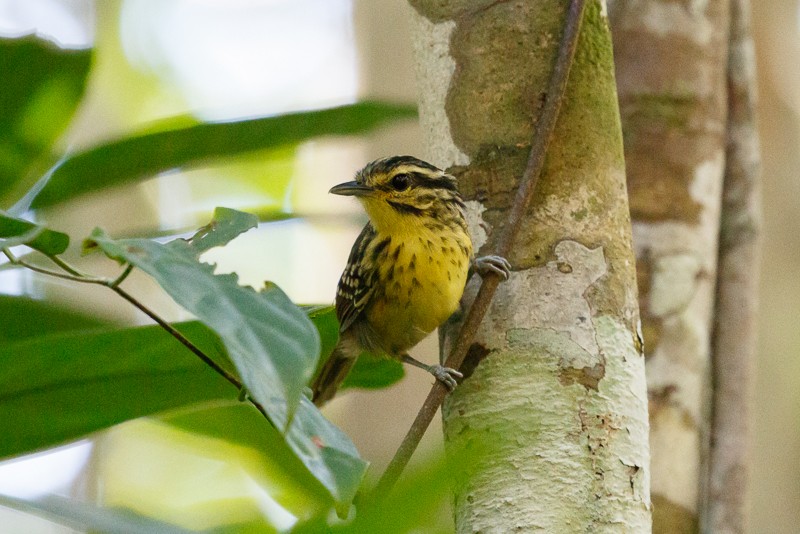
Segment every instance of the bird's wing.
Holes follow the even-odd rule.
[[[377,273],[373,263],[363,261],[367,248],[375,236],[375,231],[371,224],[367,224],[364,228],[352,247],[347,264],[340,279],[337,289],[335,304],[336,312],[340,325],[340,332],[347,330],[360,315],[366,306],[374,289]]]

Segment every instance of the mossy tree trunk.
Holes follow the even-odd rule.
[[[515,271],[500,287],[465,362],[466,380],[448,399],[443,409],[447,447],[489,446],[485,454],[469,467],[456,490],[455,511],[457,532],[649,532],[650,517],[647,402],[621,136],[610,41],[604,3],[596,0],[587,3],[580,39],[565,98],[536,195],[510,259]],[[432,161],[456,174],[469,207],[473,237],[480,254],[490,254],[529,154],[533,124],[554,63],[568,2],[561,0],[521,2],[412,0],[421,115]],[[444,352],[459,325],[451,323],[442,334]],[[465,294],[466,306],[477,291],[475,279]]]

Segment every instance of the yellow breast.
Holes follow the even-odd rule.
[[[395,355],[404,353],[441,324],[457,309],[466,282],[471,254],[471,242],[464,232],[447,231],[435,232],[426,229],[411,236],[394,236],[386,248],[386,259],[379,264],[377,290],[366,313],[367,318],[380,338],[386,351]]]

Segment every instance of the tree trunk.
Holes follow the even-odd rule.
[[[595,0],[587,4],[575,61],[539,187],[510,259],[515,271],[500,287],[462,369],[468,376],[443,407],[447,446],[458,448],[488,443],[488,449],[470,466],[456,489],[455,510],[457,532],[650,532],[650,518],[647,404],[622,149],[611,49],[604,4]],[[532,127],[553,65],[564,23],[567,1],[507,2],[451,2],[414,0],[413,22],[420,93],[421,120],[433,161],[456,175],[470,211],[472,235],[480,254],[489,254],[529,155]],[[452,323],[443,331],[443,352],[459,327]],[[473,280],[465,296],[466,306],[475,295],[477,281]]]
[[[711,412],[711,334],[713,321],[721,197],[725,161],[727,105],[726,76],[728,53],[729,0],[710,0],[703,2],[638,1],[610,3],[619,98],[625,139],[625,151],[639,282],[639,297],[647,359],[647,375],[650,404],[650,431],[654,532],[696,532],[701,504],[705,499]]]
[[[754,46],[750,31],[750,2],[746,0],[731,0],[728,72],[728,127],[726,164],[722,202],[717,291],[713,343],[714,391],[708,494],[704,514],[703,531],[716,534],[740,534],[747,531],[752,413],[756,343],[761,222],[760,152],[756,116],[756,75]]]

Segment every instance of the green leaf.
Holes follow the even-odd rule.
[[[396,360],[377,356],[364,352],[358,359],[343,383],[340,389],[354,388],[373,389],[385,388],[397,382],[403,378],[405,373],[403,364]],[[318,368],[329,357],[338,342],[339,336],[339,323],[333,306],[310,306],[304,308],[319,331],[322,343],[321,356]]]
[[[53,255],[60,254],[66,250],[69,244],[69,236],[63,233],[51,230],[26,220],[10,216],[0,210],[0,248],[6,248],[19,245],[26,245],[43,253]]]
[[[0,343],[4,343],[63,331],[96,329],[108,324],[100,319],[44,301],[35,300],[30,298],[0,295],[0,315],[3,319],[3,325],[0,329]]]
[[[302,307],[316,327],[319,333],[321,342],[320,359],[318,366],[330,355],[338,342],[339,336],[339,324],[335,312],[335,307],[328,305],[314,305],[312,306],[302,306]]]
[[[352,135],[366,132],[393,120],[417,116],[414,107],[374,102],[362,102],[335,108],[263,118],[215,123],[203,123],[188,127],[135,135],[72,155],[54,169],[50,180],[33,202],[34,208],[51,205],[90,191],[137,181],[172,169],[201,165],[215,158],[228,157],[256,150],[295,144],[308,139],[325,135]]]
[[[19,38],[0,38],[0,72],[14,74],[3,76],[3,87],[0,93],[0,206],[7,206],[19,186],[30,185],[22,183],[38,159],[49,155],[50,147],[69,122],[83,94],[91,62],[91,50],[62,50],[52,43],[31,35]]]
[[[347,436],[324,417],[302,393],[313,373],[320,350],[319,334],[313,324],[302,310],[293,304],[281,290],[271,284],[259,292],[238,285],[236,275],[214,275],[212,266],[197,261],[198,249],[181,239],[164,244],[142,239],[113,240],[97,229],[87,241],[88,248],[99,247],[111,258],[128,262],[151,275],[177,303],[193,313],[219,335],[247,390],[249,396],[263,406],[271,422],[285,433],[284,439],[300,460],[341,505],[345,505],[354,497],[367,466]]]
[[[352,369],[343,382],[340,389],[354,388],[373,389],[385,388],[394,384],[403,378],[405,374],[403,364],[399,361],[385,357],[377,356],[365,352],[360,355]]]
[[[69,332],[37,337],[0,345],[0,420],[10,423],[3,426],[3,438],[0,442],[0,459],[57,445],[127,420],[202,401],[236,398],[236,390],[159,327],[150,326],[131,329]],[[175,326],[208,354],[220,356],[218,338],[204,325],[194,322]]]
[[[220,336],[250,395],[266,409],[273,423],[279,428],[285,429],[315,368],[320,346],[317,331],[304,313],[276,286],[271,286],[259,292],[239,284],[236,274],[215,275],[213,266],[197,261],[198,252],[187,241],[179,239],[163,244],[143,239],[113,240],[100,230],[95,230],[88,241],[89,246],[98,246],[111,258],[130,263],[148,274],[180,305],[200,319]]]
[[[105,508],[55,495],[50,495],[33,499],[23,499],[0,494],[0,504],[20,511],[37,515],[71,528],[83,531],[136,534],[186,534],[193,532],[176,526],[139,515],[132,511],[119,508]]]
[[[403,476],[388,495],[377,495],[372,492],[366,492],[360,495],[353,521],[343,523],[339,521],[331,524],[329,515],[321,514],[307,521],[299,523],[290,531],[294,534],[314,534],[322,532],[340,534],[380,533],[385,534],[405,534],[411,532],[438,533],[443,534],[453,532],[452,519],[441,513],[450,497],[453,480],[452,473],[461,469],[460,461],[472,461],[475,456],[459,453],[454,454],[456,461],[429,461],[420,468]]]
[[[212,248],[225,245],[239,235],[258,226],[258,217],[244,212],[222,207],[216,207],[211,222],[197,231],[188,242],[199,254]]]
[[[347,505],[354,499],[369,464],[361,459],[357,450],[348,436],[332,423],[326,419],[313,403],[307,397],[302,397],[297,412],[286,436],[287,442],[305,465],[324,486],[330,491],[336,502],[340,504],[340,512],[346,512]]]

